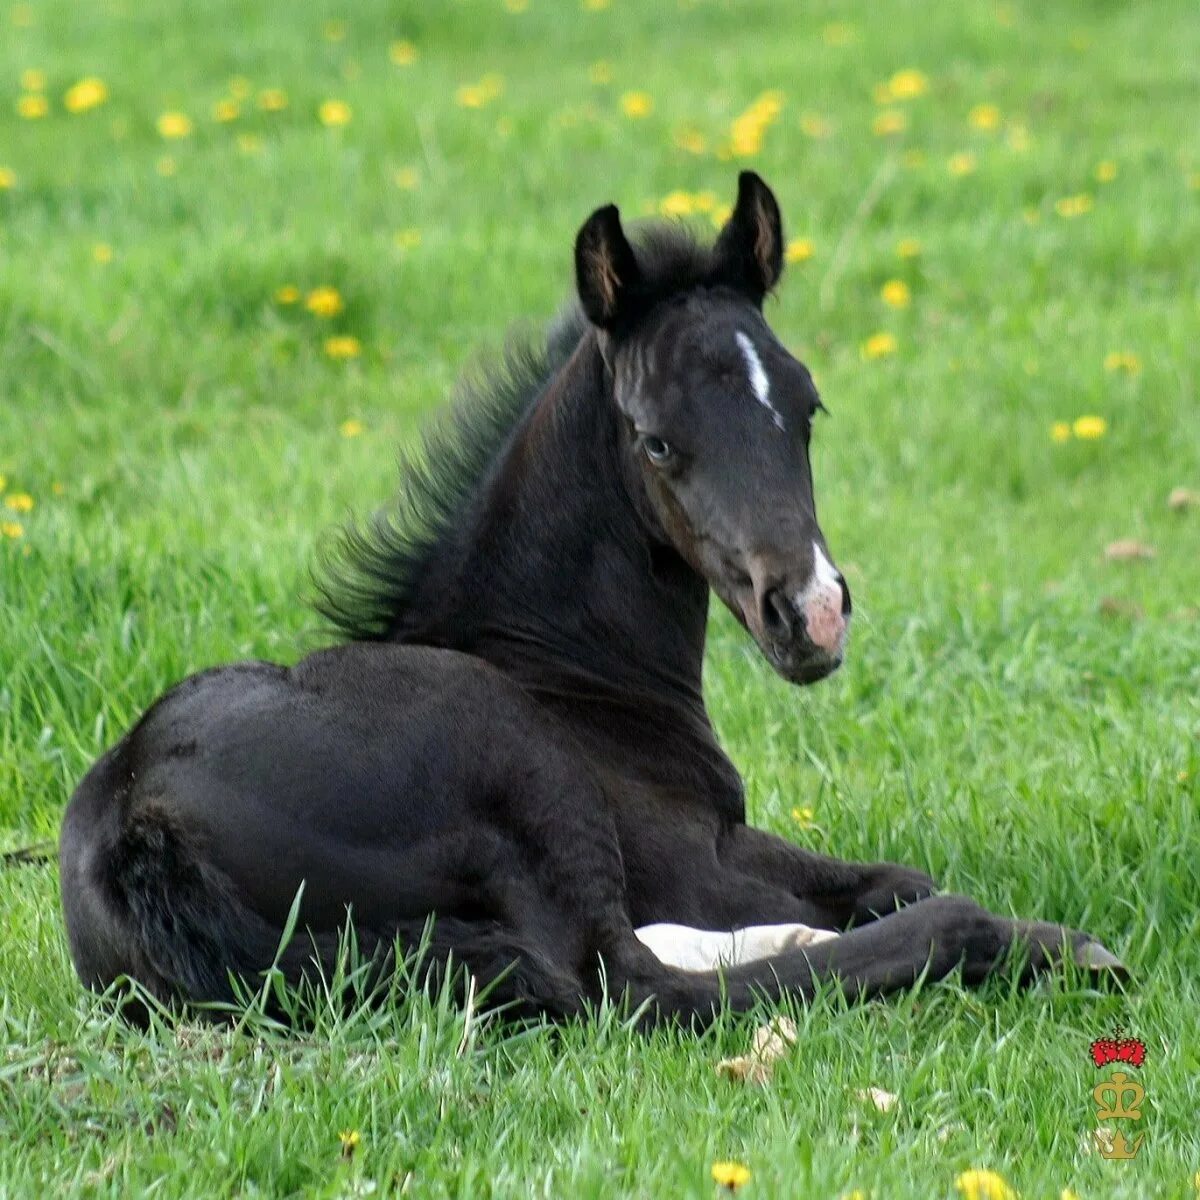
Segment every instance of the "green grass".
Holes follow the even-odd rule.
[[[0,195],[0,475],[36,502],[19,538],[0,536],[0,847],[54,837],[66,798],[89,763],[166,687],[193,669],[252,655],[292,661],[317,642],[306,575],[320,531],[388,495],[394,458],[473,356],[499,345],[509,323],[548,317],[569,287],[572,234],[592,207],[612,199],[636,215],[678,188],[732,198],[736,161],[717,157],[732,120],[768,89],[784,102],[752,162],[777,189],[792,235],[812,238],[814,257],[791,268],[769,317],[813,369],[834,416],[819,428],[814,464],[824,529],[854,587],[858,613],[849,662],[833,681],[800,693],[776,680],[723,612],[715,615],[707,688],[717,728],[747,777],[751,819],[822,850],[913,862],[993,908],[1085,926],[1130,962],[1137,978],[1127,995],[1099,996],[1069,979],[1029,994],[940,986],[854,1010],[827,999],[797,1014],[802,1040],[766,1089],[729,1084],[712,1064],[746,1048],[754,1021],[729,1021],[705,1037],[630,1034],[618,1021],[508,1037],[421,998],[375,1018],[329,1019],[309,1038],[185,1029],[138,1035],[112,1025],[79,991],[66,952],[52,869],[0,872],[2,1016],[0,1195],[348,1195],[399,1188],[421,1196],[712,1196],[711,1162],[737,1158],[752,1169],[751,1196],[950,1197],[960,1170],[990,1166],[1028,1197],[1192,1196],[1200,1102],[1200,510],[1168,511],[1172,487],[1200,488],[1196,318],[1200,281],[1199,27],[1191,3],[858,4],[617,0],[604,12],[543,0],[514,15],[498,0],[354,5],[47,0],[0,11],[0,163],[15,179]],[[1080,1146],[1094,1121],[1087,1044],[1118,1020],[1147,1041],[1145,1145],[1135,1162],[1109,1164]],[[909,66],[929,77],[926,95],[889,104],[909,119],[904,134],[876,137],[873,86]],[[347,309],[325,321],[273,299],[280,285],[338,287]],[[14,109],[25,69],[45,71],[51,115],[23,121]],[[103,107],[67,116],[61,93],[87,74],[108,84]],[[219,125],[210,114],[237,75],[255,88],[238,121]],[[455,90],[495,72],[505,87],[485,108],[458,107]],[[1104,416],[1106,437],[1055,443],[1052,423]],[[1106,562],[1105,544],[1133,536],[1156,548],[1154,562]],[[165,143],[154,122],[167,109],[190,114],[192,136]],[[321,352],[328,333],[358,336],[362,357],[338,363]],[[315,110],[329,96],[352,105],[350,125],[323,129]],[[899,1094],[897,1109],[877,1114],[854,1096],[871,1085]],[[890,277],[911,285],[912,307],[894,312],[879,298]],[[868,362],[859,346],[881,330],[896,335],[897,353]],[[654,99],[645,119],[623,116],[619,96],[636,88]],[[268,86],[287,90],[285,111],[259,113],[253,96]],[[981,102],[999,106],[1000,129],[977,130],[967,116]],[[1112,351],[1137,354],[1140,372],[1105,371]],[[705,137],[701,156],[674,145],[684,124]],[[1082,193],[1093,209],[1068,219],[1054,203]],[[393,65],[389,42],[413,41],[416,63]],[[969,151],[977,169],[955,177],[946,161]],[[804,133],[805,113],[828,121],[827,138]],[[352,1128],[362,1142],[343,1160],[338,1133]],[[828,44],[833,20],[850,26],[849,44]],[[588,79],[597,59],[611,62],[611,84]],[[899,239],[920,239],[918,257],[898,258]]]

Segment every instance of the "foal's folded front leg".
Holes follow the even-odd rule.
[[[723,1004],[742,1012],[763,1000],[792,995],[808,1000],[824,982],[836,984],[850,1000],[882,996],[911,987],[920,979],[940,980],[961,967],[963,983],[976,985],[1001,968],[1014,953],[1023,962],[1022,981],[1067,961],[1099,975],[1122,976],[1125,972],[1120,961],[1089,935],[1054,924],[1016,921],[992,914],[967,897],[944,895],[926,899],[858,928],[780,956],[717,971],[696,972],[674,969],[654,959],[647,964],[645,946],[639,963],[626,955],[627,972],[616,971],[609,980],[624,988],[635,1003],[648,1002],[650,1018],[707,1022]]]
[[[843,929],[861,925],[932,896],[937,889],[934,879],[919,869],[891,863],[850,863],[812,852],[764,831],[743,825],[736,827],[722,845],[723,855],[740,870],[787,891],[827,913],[831,927]]]

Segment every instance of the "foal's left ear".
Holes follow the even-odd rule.
[[[602,329],[611,330],[628,316],[641,289],[642,275],[634,253],[622,228],[617,207],[611,204],[595,211],[580,229],[576,239],[575,260],[578,295],[585,313],[592,323]]]
[[[727,282],[746,293],[758,304],[780,279],[783,263],[783,235],[780,211],[774,195],[765,182],[753,171],[744,171],[739,174],[737,200],[733,211],[717,240],[715,250],[719,273]]]

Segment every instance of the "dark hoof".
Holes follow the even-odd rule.
[[[1073,952],[1073,958],[1076,965],[1090,971],[1110,974],[1123,981],[1129,979],[1130,973],[1124,963],[1097,941],[1087,940],[1075,945]]]

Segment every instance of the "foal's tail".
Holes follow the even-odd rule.
[[[101,992],[123,978],[133,981],[163,1005],[198,1003],[232,1004],[261,987],[265,972],[274,968],[291,988],[335,980],[341,968],[357,966],[352,995],[375,995],[399,972],[407,986],[464,985],[469,974],[490,1008],[502,1008],[516,1017],[548,1016],[562,1020],[579,1010],[579,983],[499,924],[453,919],[399,921],[377,928],[352,923],[355,962],[347,963],[345,931],[319,932],[306,929],[301,918],[292,934],[264,919],[241,899],[232,883],[164,810],[149,807],[134,815],[123,814],[123,796],[112,788],[113,756],[105,756],[81,784],[66,813],[60,844],[62,898],[73,961],[83,983]],[[145,1007],[133,997],[122,1009],[134,1021],[145,1022]]]

